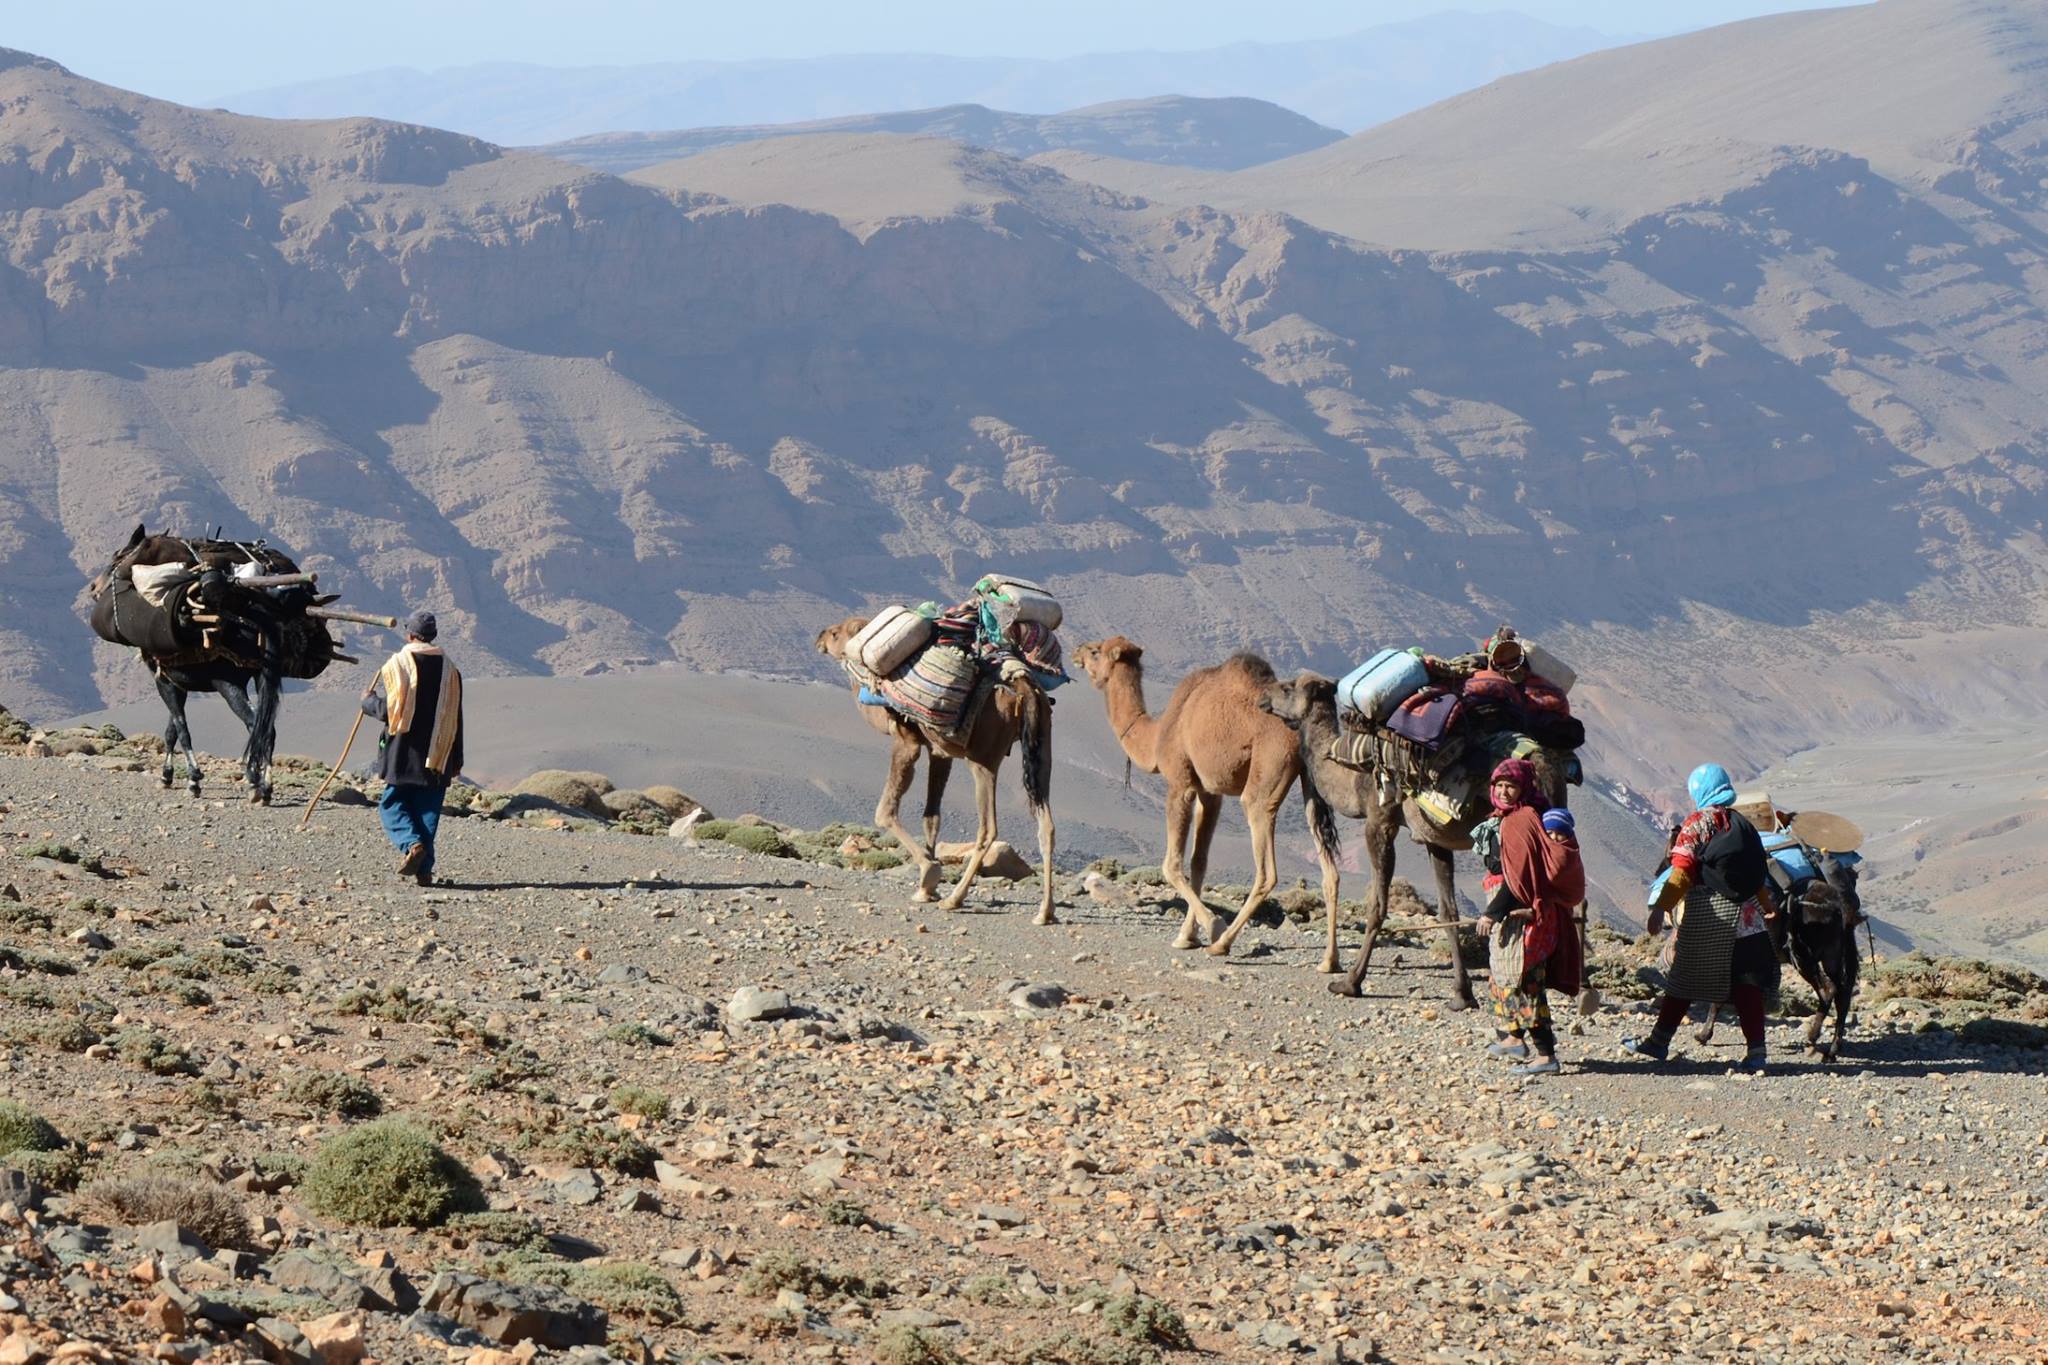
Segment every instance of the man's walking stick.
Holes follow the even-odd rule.
[[[343,750],[333,769],[320,785],[309,801],[298,828],[302,830],[306,828],[318,802],[334,779],[342,769],[354,740],[359,730],[364,713],[359,710],[353,723]]]

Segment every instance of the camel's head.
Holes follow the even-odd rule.
[[[96,598],[104,591],[115,570],[125,558],[131,555],[142,545],[146,538],[145,525],[138,524],[128,541],[113,557],[108,566],[90,579],[88,585],[88,595]]]
[[[1142,656],[1142,649],[1126,637],[1120,635],[1081,644],[1071,656],[1098,689],[1105,688],[1116,667],[1122,664],[1137,666]]]
[[[842,658],[845,645],[868,624],[871,618],[854,616],[821,630],[815,638],[815,647],[819,653],[835,660]]]
[[[1304,671],[1292,679],[1270,684],[1258,697],[1259,709],[1297,727],[1318,708],[1326,706],[1334,708],[1336,693],[1336,682],[1324,676]]]

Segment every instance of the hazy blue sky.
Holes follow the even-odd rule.
[[[493,60],[572,65],[811,56],[844,52],[910,51],[981,55],[1056,56],[1134,48],[1192,49],[1245,40],[1283,41],[1332,35],[1442,10],[1516,10],[1554,22],[1587,25],[1614,33],[1662,33],[1842,0],[1518,0],[1514,3],[1433,0],[1049,0],[997,5],[983,0],[883,0],[865,5],[833,0],[360,0],[316,5],[297,0],[18,0],[0,12],[0,43],[49,56],[94,79],[187,102],[253,88],[388,66],[440,67]]]

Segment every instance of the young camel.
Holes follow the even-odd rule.
[[[1275,681],[1264,660],[1245,653],[1185,677],[1159,718],[1149,715],[1144,704],[1140,647],[1121,635],[1082,645],[1073,656],[1104,696],[1109,722],[1130,763],[1166,777],[1166,848],[1161,871],[1189,908],[1175,943],[1180,949],[1201,946],[1198,919],[1211,942],[1207,953],[1225,957],[1245,925],[1276,884],[1275,825],[1279,807],[1302,770],[1294,734],[1257,706],[1264,689]],[[1250,828],[1255,864],[1252,888],[1233,921],[1219,933],[1220,919],[1202,900],[1201,889],[1224,797],[1238,796]],[[1335,832],[1328,806],[1305,786],[1308,819],[1316,841],[1326,889],[1335,887]],[[1323,971],[1338,970],[1333,898]],[[1192,853],[1187,850],[1191,822],[1194,833]]]
[[[1454,852],[1472,848],[1472,830],[1486,815],[1448,824],[1437,822],[1414,800],[1385,801],[1372,774],[1334,761],[1328,755],[1332,741],[1340,736],[1334,681],[1306,672],[1291,681],[1274,683],[1262,696],[1262,708],[1297,732],[1305,783],[1341,814],[1364,821],[1367,851],[1375,882],[1363,948],[1345,980],[1327,985],[1332,993],[1357,998],[1386,912],[1394,872],[1396,838],[1403,828],[1428,851],[1438,881],[1440,921],[1451,937],[1455,982],[1454,1009],[1474,1008],[1476,1003],[1461,952],[1456,945],[1458,920]],[[1554,801],[1562,796],[1562,783],[1540,755],[1532,761]],[[1334,936],[1335,875],[1325,881],[1325,898],[1331,906]]]
[[[941,799],[954,759],[965,759],[975,779],[978,832],[965,860],[960,881],[939,905],[942,910],[958,910],[997,837],[996,779],[1005,757],[1020,744],[1026,799],[1035,819],[1042,865],[1042,899],[1035,925],[1058,924],[1053,905],[1055,827],[1049,805],[1051,770],[1051,701],[1033,681],[995,684],[963,743],[934,734],[882,705],[860,705],[864,718],[891,739],[890,769],[875,814],[875,824],[892,834],[918,865],[917,902],[932,900],[940,871],[936,848]],[[901,823],[900,806],[912,780],[919,751],[930,753],[923,842],[914,839]],[[870,619],[854,616],[821,631],[814,642],[821,655],[842,659],[844,646]]]

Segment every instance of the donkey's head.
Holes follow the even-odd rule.
[[[104,591],[114,572],[124,560],[133,555],[146,540],[147,535],[144,524],[138,524],[127,542],[112,558],[107,566],[89,580],[88,591],[89,596],[97,597]]]

